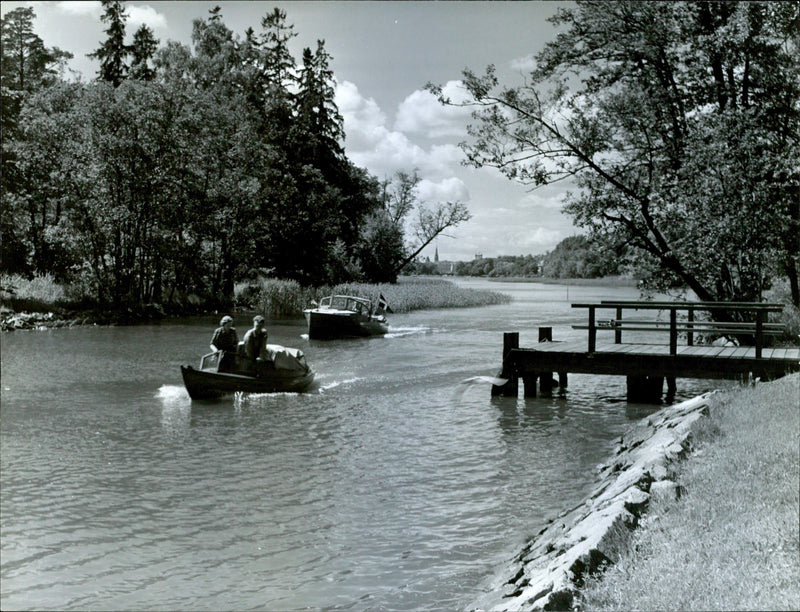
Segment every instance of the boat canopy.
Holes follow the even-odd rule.
[[[340,295],[334,295],[320,299],[320,308],[338,310],[343,310],[352,311],[358,313],[369,314],[372,309],[372,302],[368,299],[354,296]]]
[[[273,344],[267,344],[266,349],[270,359],[274,362],[276,369],[289,370],[297,370],[301,371],[307,369],[306,360],[304,354],[300,349],[285,347],[281,345]]]

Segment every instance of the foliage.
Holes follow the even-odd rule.
[[[55,70],[68,54],[46,48],[32,30],[34,13],[31,8],[12,10],[3,21],[3,204],[0,220],[3,270],[32,274],[52,274],[56,281],[82,288],[98,306],[136,310],[148,303],[226,305],[235,297],[234,284],[258,270],[305,285],[325,285],[356,279],[394,280],[408,254],[403,219],[387,227],[380,182],[345,157],[343,121],[334,101],[335,79],[323,40],[314,49],[304,48],[300,67],[288,48],[295,34],[280,8],[264,15],[259,32],[250,27],[241,38],[225,25],[219,6],[192,24],[192,45],[169,42],[161,48],[148,27],[139,27],[130,46],[125,44],[126,4],[117,0],[103,0],[107,38],[91,56],[101,61],[98,78],[91,84],[55,78]],[[466,214],[462,206],[448,204],[421,212],[415,235],[426,239]]]
[[[527,256],[500,256],[495,258],[483,257],[474,259],[468,262],[456,262],[454,272],[458,275],[470,276],[503,277],[531,277],[539,275],[542,256],[525,255]]]
[[[476,110],[465,150],[472,165],[496,167],[511,179],[535,186],[571,178],[580,190],[567,198],[566,211],[595,238],[616,248],[626,245],[657,272],[651,280],[661,289],[679,283],[689,287],[702,300],[759,300],[776,273],[790,279],[793,303],[798,304],[798,197],[800,182],[800,58],[798,54],[800,7],[797,3],[636,2],[624,0],[615,2],[578,2],[575,8],[561,8],[552,22],[564,29],[537,56],[537,66],[523,85],[501,88],[492,66],[482,76],[466,70],[463,78]],[[440,87],[430,86],[446,104]]]
[[[559,242],[553,250],[543,255],[509,256],[501,256],[494,258],[477,258],[468,262],[456,262],[454,274],[470,276],[506,277],[587,278],[599,278],[623,273],[627,267],[627,257],[624,251],[616,252],[609,250],[605,245],[596,243],[583,235],[575,235],[566,238]]]
[[[0,274],[0,297],[4,303],[13,299],[26,300],[33,300],[50,305],[54,305],[66,299],[66,293],[63,287],[55,281],[52,275],[47,274],[30,279],[18,274]]]
[[[615,252],[604,245],[593,241],[583,235],[575,235],[563,239],[554,249],[543,257],[541,272],[543,276],[551,278],[597,278],[621,273],[625,262],[625,254],[623,249]]]
[[[128,68],[126,61],[129,50],[124,41],[125,35],[125,23],[127,19],[124,3],[120,0],[101,0],[104,12],[100,19],[109,26],[105,30],[107,38],[98,49],[88,56],[100,61],[100,66],[97,79],[110,83],[115,87],[119,86],[127,76]]]
[[[360,241],[359,254],[366,279],[375,282],[395,282],[400,272],[412,264],[425,247],[446,230],[470,219],[471,215],[461,201],[437,202],[431,205],[419,199],[417,187],[421,179],[416,168],[411,174],[399,169],[392,180],[385,180],[382,185],[381,198],[382,208],[371,215],[364,226]],[[406,223],[410,223],[412,238],[404,245]],[[407,217],[416,212],[416,218],[409,222]]]

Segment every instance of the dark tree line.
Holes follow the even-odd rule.
[[[126,44],[124,2],[103,0],[106,39],[92,55],[101,64],[95,82],[65,81],[58,72],[70,54],[46,47],[32,29],[33,9],[11,10],[3,20],[2,97],[3,144],[2,209],[2,272],[48,273],[79,288],[99,304],[132,309],[148,303],[225,302],[232,298],[234,283],[261,273],[314,285],[356,279],[394,281],[418,244],[404,236],[405,214],[392,220],[387,216],[394,200],[391,186],[406,179],[404,172],[383,183],[345,157],[343,120],[334,101],[335,79],[323,40],[304,50],[298,65],[288,47],[295,34],[283,11],[275,9],[241,37],[226,27],[219,6],[193,22],[192,44],[160,43],[146,25],[135,31],[132,44]],[[439,203],[431,210],[455,213],[443,218],[410,201],[432,217],[420,221],[424,240],[469,217],[461,203]]]
[[[467,262],[456,262],[453,271],[456,275],[499,277],[537,277],[570,279],[575,278],[599,278],[629,272],[628,263],[628,254],[624,251],[610,251],[602,245],[594,243],[584,235],[574,235],[561,240],[553,250],[541,255],[479,257]],[[436,265],[421,263],[416,266],[418,273],[435,273]]]

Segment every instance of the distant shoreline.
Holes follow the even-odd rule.
[[[481,277],[470,277],[473,278],[478,278],[492,282],[529,283],[551,284],[581,286],[633,287],[638,287],[639,280],[631,277],[616,276],[612,276],[596,278],[562,278],[540,277]]]

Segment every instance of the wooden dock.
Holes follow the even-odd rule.
[[[536,397],[538,384],[540,394],[549,395],[557,385],[563,391],[567,386],[569,373],[627,376],[628,401],[660,402],[665,379],[668,387],[668,396],[675,393],[676,378],[727,379],[772,379],[800,370],[800,348],[775,348],[766,346],[768,337],[783,334],[782,325],[767,322],[768,313],[780,311],[782,305],[757,303],[659,302],[603,302],[594,304],[572,304],[576,308],[589,309],[589,324],[572,326],[589,331],[587,340],[568,342],[553,342],[551,328],[540,328],[539,344],[528,348],[519,348],[519,333],[504,334],[503,366],[499,377],[509,380],[504,386],[493,386],[492,395],[517,395],[519,378],[523,380],[525,397]],[[710,334],[752,338],[753,346],[694,345],[696,335]],[[668,311],[666,320],[622,319],[624,310]],[[734,313],[736,321],[695,320],[697,310],[718,311],[724,308],[726,313]],[[661,337],[662,343],[645,343],[641,339],[644,331]],[[604,309],[614,310],[614,319],[599,320],[595,313]],[[636,340],[622,342],[622,332],[635,332]],[[613,337],[607,340],[597,338],[598,332],[613,331]],[[741,313],[751,313],[754,320],[744,321]],[[678,315],[682,310],[688,314],[681,321]],[[686,344],[678,344],[678,337],[685,338]]]

